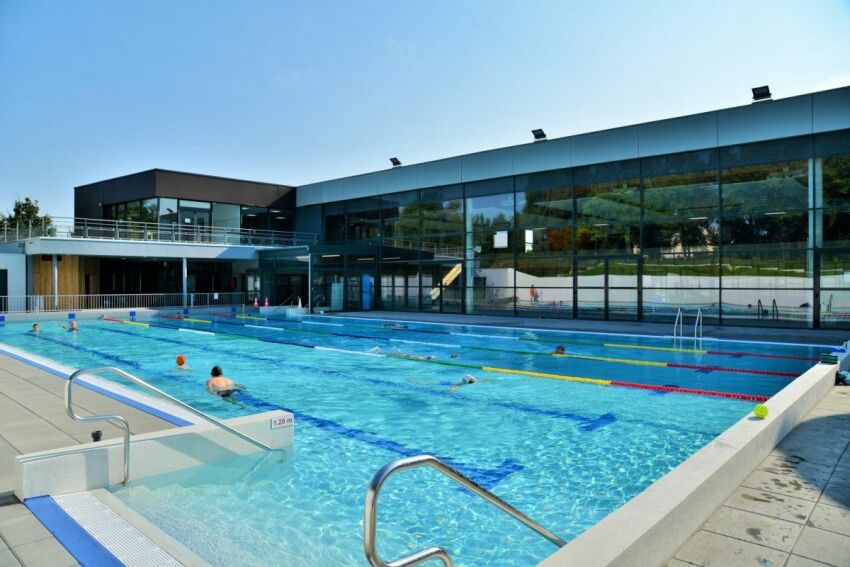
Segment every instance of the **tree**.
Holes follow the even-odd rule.
[[[0,222],[6,222],[12,225],[26,226],[30,224],[34,226],[51,226],[52,220],[48,214],[40,215],[39,202],[28,197],[24,199],[15,201],[12,212],[5,216],[0,213]]]

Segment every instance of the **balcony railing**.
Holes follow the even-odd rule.
[[[194,293],[124,294],[62,295],[40,295],[0,296],[0,313],[8,313],[54,311],[64,312],[90,310],[119,309],[170,308],[197,308],[253,305],[255,295],[247,292],[223,292],[221,293]]]
[[[14,242],[37,237],[50,238],[64,238],[98,240],[121,240],[182,243],[282,247],[315,244],[318,236],[314,233],[229,228],[225,227],[155,223],[93,219],[54,217],[50,223],[4,223],[0,228],[0,242]]]

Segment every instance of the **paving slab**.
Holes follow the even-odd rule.
[[[785,552],[721,535],[701,530],[694,535],[678,552],[674,558],[703,567],[728,567],[732,566],[749,567],[782,567],[789,554]]]
[[[781,472],[776,473],[758,469],[753,472],[743,481],[742,485],[751,488],[813,501],[817,501],[827,483],[827,479],[819,480],[809,479],[796,472],[785,473]]]
[[[806,527],[800,536],[793,550],[795,555],[818,561],[837,567],[850,567],[850,536],[843,535],[811,527]]]
[[[835,484],[829,483],[825,489],[821,498],[821,502],[825,504],[846,508],[850,508],[850,486],[843,484]]]
[[[24,567],[73,567],[79,564],[76,560],[57,540],[50,538],[20,546],[14,547],[13,551],[20,560]]]
[[[0,567],[20,567],[20,563],[14,555],[12,551],[7,549],[2,550],[4,551],[0,551]]]
[[[768,517],[763,515],[722,506],[707,520],[702,529],[718,534],[783,551],[790,553],[804,525]]]
[[[785,567],[831,567],[827,564],[792,554],[788,559]]]
[[[746,487],[738,487],[723,505],[796,523],[804,524],[814,507],[814,502],[797,498],[775,494]]]
[[[816,505],[806,525],[813,527],[845,535],[850,536],[850,510],[843,508],[820,503]]]

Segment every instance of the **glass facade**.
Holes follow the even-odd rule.
[[[263,230],[292,231],[294,215],[291,211],[258,207],[243,206],[231,204],[168,198],[163,197],[103,205],[103,219],[169,224],[202,228],[211,227]]]
[[[376,289],[369,308],[576,318],[671,321],[680,307],[692,318],[700,307],[707,323],[805,327],[850,327],[850,130],[529,174],[323,204],[323,242],[340,246],[331,271],[319,270],[319,287],[333,282],[345,289],[339,309],[364,309],[363,283],[371,278]],[[369,247],[369,255],[353,255],[348,249],[354,245]]]

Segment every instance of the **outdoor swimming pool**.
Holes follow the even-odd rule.
[[[568,541],[646,488],[751,410],[754,402],[719,395],[770,396],[812,365],[823,348],[706,340],[696,346],[691,339],[675,346],[669,339],[565,332],[405,323],[393,328],[388,322],[312,316],[300,321],[242,319],[226,313],[221,316],[191,315],[195,322],[156,317],[148,327],[101,321],[82,321],[80,333],[69,333],[48,322],[38,336],[27,333],[28,325],[10,324],[0,330],[0,341],[76,367],[112,365],[124,368],[200,409],[224,418],[278,408],[292,410],[296,416],[295,454],[290,462],[235,476],[219,465],[135,481],[115,494],[214,565],[365,565],[362,549],[363,500],[370,477],[389,460],[421,453],[436,454]],[[378,542],[381,555],[389,560],[430,545],[446,545],[458,565],[530,565],[556,550],[553,545],[429,469],[395,475],[381,494]],[[225,374],[249,387],[241,409],[206,394],[203,385],[213,364],[222,364]],[[711,395],[643,389],[635,385],[710,391]],[[479,382],[448,392],[467,373],[475,375]],[[176,371],[175,355],[186,354],[191,371]],[[550,355],[556,344],[565,345],[566,356]],[[249,470],[250,463],[233,463],[235,470]]]

